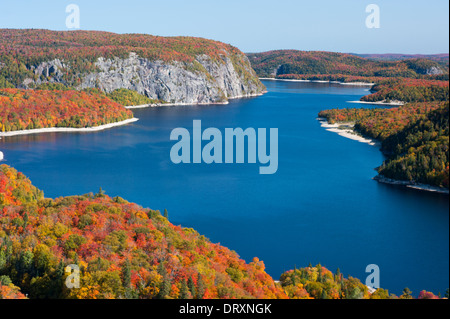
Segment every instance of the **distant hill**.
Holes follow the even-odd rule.
[[[251,53],[247,55],[258,76],[263,77],[293,78],[312,79],[326,79],[326,75],[332,80],[341,77],[345,81],[361,80],[365,78],[369,81],[375,78],[386,77],[395,77],[422,78],[426,75],[439,76],[444,74],[448,74],[448,68],[436,61],[422,58],[394,61],[381,61],[350,54],[330,52],[314,51],[279,50],[260,53]]]
[[[396,155],[387,160],[379,170],[380,175],[390,178],[406,180],[411,183],[425,183],[430,185],[448,189],[448,117],[443,116],[448,110],[448,105],[437,111],[449,98],[449,77],[448,54],[442,54],[429,56],[415,55],[358,55],[342,53],[315,51],[280,50],[260,53],[247,54],[258,76],[282,79],[312,80],[374,83],[370,94],[361,98],[362,102],[377,103],[403,102],[407,104],[401,107],[390,109],[357,109],[353,108],[322,111],[318,116],[325,118],[330,122],[354,122],[356,131],[370,137],[383,141],[390,138],[384,145],[384,150],[389,149],[385,146],[390,142],[389,152]],[[412,139],[417,142],[408,149],[401,148],[409,144]],[[406,125],[413,125],[408,130]],[[436,117],[438,122],[432,122]],[[446,125],[441,124],[446,121]]]
[[[385,61],[398,61],[408,59],[425,59],[442,63],[449,64],[449,54],[447,53],[427,55],[419,54],[357,54],[351,53],[354,55],[374,60]]]

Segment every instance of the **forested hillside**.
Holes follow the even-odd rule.
[[[372,88],[373,94],[365,96],[361,99],[362,101],[373,102],[384,101],[388,103],[392,101],[413,102],[449,101],[449,82],[447,81],[401,78],[394,78],[392,79],[383,79]]]
[[[24,175],[5,165],[0,165],[0,291],[18,296],[17,287],[30,298],[226,298],[287,298],[283,291],[264,270],[264,263],[256,258],[248,265],[234,252],[218,244],[214,244],[193,230],[172,225],[160,212],[142,208],[119,197],[109,198],[101,190],[96,194],[52,199],[44,198],[42,191],[36,189]],[[69,263],[81,266],[81,289],[67,289],[64,283],[66,276],[64,269]]]
[[[291,299],[413,299],[411,291],[407,288],[404,289],[402,295],[398,296],[389,293],[389,291],[381,288],[372,293],[369,291],[368,287],[361,283],[359,279],[351,277],[345,278],[339,269],[334,273],[323,266],[319,264],[315,266],[310,265],[304,268],[291,270],[286,272],[281,276],[280,281],[283,288]],[[439,299],[439,297],[430,292],[423,290],[418,294],[418,299]]]
[[[319,116],[326,118],[330,123],[343,122],[354,122],[356,131],[368,136],[382,141],[382,149],[389,157],[378,170],[380,175],[393,179],[415,183],[422,183],[449,189],[449,133],[448,129],[449,123],[449,104],[440,102],[428,103],[414,103],[390,109],[336,109],[319,112]]]
[[[383,150],[390,155],[390,160],[386,161],[378,170],[380,175],[393,179],[400,180],[413,181],[441,187],[449,188],[449,103],[434,111],[428,113],[420,119],[412,123],[402,130],[397,133],[390,136],[383,142]]]
[[[254,53],[248,54],[249,59],[257,73],[261,77],[270,77],[298,79],[326,79],[326,77],[332,77],[329,79],[339,79],[344,82],[349,82],[360,81],[369,82],[381,77],[428,78],[448,73],[448,67],[437,62],[425,59],[413,59],[398,61],[377,61],[368,59],[350,54],[336,53],[332,52],[310,51],[280,50],[261,53]]]
[[[356,130],[362,134],[376,139],[380,141],[383,141],[390,136],[397,133],[410,124],[424,117],[430,112],[435,110],[444,105],[443,102],[410,103],[403,106],[388,108],[350,108],[325,110],[320,112],[319,116],[327,119],[330,124],[342,122],[354,122]]]
[[[395,61],[411,59],[424,59],[438,62],[448,67],[449,63],[449,53],[443,53],[441,54],[429,54],[431,55],[423,54],[354,54],[354,55],[374,60],[385,61]]]
[[[126,109],[121,105],[98,92],[67,90],[31,90],[9,89],[0,89],[0,131],[5,132],[30,129],[34,129],[54,127],[63,127],[80,128],[96,126],[122,121],[130,118],[133,116],[132,112]]]
[[[145,105],[152,104],[163,104],[166,102],[158,100],[154,100],[140,94],[135,91],[130,90],[126,89],[117,89],[112,92],[107,94],[107,97],[122,105],[127,106]]]

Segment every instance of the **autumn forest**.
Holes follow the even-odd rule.
[[[194,59],[205,54],[220,64],[225,51],[230,52],[233,65],[240,75],[253,81],[254,74],[243,67],[248,59],[259,77],[268,77],[283,80],[310,80],[373,83],[370,94],[361,98],[362,102],[400,103],[391,107],[331,109],[333,105],[325,105],[319,116],[331,123],[352,122],[357,133],[381,141],[381,150],[388,158],[376,169],[380,176],[413,184],[425,184],[449,190],[449,72],[448,59],[433,60],[424,58],[383,60],[340,53],[289,50],[241,55],[239,50],[222,42],[190,37],[162,37],[135,34],[123,35],[105,32],[57,32],[45,30],[22,30],[0,29],[0,132],[7,132],[48,128],[87,128],[133,119],[133,113],[125,106],[166,103],[124,88],[108,92],[99,88],[80,88],[81,76],[98,71],[95,62],[100,58],[126,57],[132,52],[150,60],[181,63],[197,72],[206,72]],[[263,260],[245,261],[235,252],[206,238],[193,229],[171,224],[169,213],[145,208],[119,197],[111,197],[103,192],[49,199],[22,173],[3,163],[0,167],[0,299],[51,298],[90,299],[332,299],[413,299],[412,293],[406,288],[399,297],[382,288],[372,292],[359,279],[343,275],[338,268],[334,272],[319,264],[297,269],[290,265],[277,281],[267,274]],[[81,289],[67,289],[64,283],[68,275],[65,265],[79,264],[81,273]],[[45,75],[34,72],[38,65],[58,58],[68,63],[58,70],[61,81],[56,81],[54,70]],[[421,291],[418,299],[439,299],[432,292]],[[27,79],[33,79],[33,84],[25,85]]]

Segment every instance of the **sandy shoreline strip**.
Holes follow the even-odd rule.
[[[258,78],[261,80],[279,81],[292,82],[300,82],[319,83],[330,83],[344,85],[363,86],[367,86],[371,87],[375,85],[375,83],[357,82],[345,82],[326,80],[311,80],[291,79],[286,79],[266,78]]]
[[[380,102],[375,102],[357,101],[347,101],[347,103],[367,104],[371,105],[375,105],[392,106],[403,106],[405,103],[399,101],[389,102],[390,103],[379,101]]]
[[[227,101],[225,102],[205,103],[165,103],[151,104],[147,104],[132,106],[125,106],[126,109],[138,109],[156,107],[175,106],[184,106],[203,105],[226,105],[230,103]]]
[[[424,191],[435,192],[443,194],[449,194],[449,190],[444,189],[428,185],[423,184],[420,184],[416,185],[407,185],[406,187],[410,188]]]
[[[245,95],[236,96],[232,97],[228,97],[229,100],[240,99],[256,97],[261,96],[267,93],[268,93],[268,91],[264,91],[260,93],[257,93]]]
[[[176,106],[185,106],[206,105],[225,105],[229,104],[229,101],[226,101],[222,102],[209,102],[201,103],[203,102],[197,103],[165,103],[147,104],[132,106],[125,106],[126,109],[137,109],[155,107]],[[228,97],[228,100],[230,100],[248,98],[256,97],[264,95],[268,91],[263,91],[263,92],[255,94],[241,95],[238,96]]]
[[[363,143],[365,143],[374,146],[380,146],[380,143],[374,139],[365,138],[355,132],[353,128],[355,123],[341,123],[331,124],[324,118],[318,118],[318,120],[323,128],[324,128],[328,131],[336,133],[341,136],[350,139]]]
[[[5,132],[0,132],[0,137],[7,137],[20,135],[37,134],[43,133],[64,132],[94,132],[103,130],[118,126],[129,124],[135,122],[139,120],[138,118],[132,118],[126,120],[102,125],[93,127],[79,128],[66,128],[62,127],[44,128],[36,129],[24,130]]]
[[[447,189],[434,186],[406,181],[401,181],[392,179],[379,175],[373,178],[373,179],[381,183],[393,185],[397,185],[402,186],[413,189],[424,191],[439,193],[444,194],[449,194],[449,190]]]

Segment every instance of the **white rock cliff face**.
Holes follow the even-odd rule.
[[[247,72],[239,72],[232,63],[232,59],[228,56],[222,56],[222,61],[216,62],[206,55],[197,56],[196,62],[189,64],[175,61],[168,63],[161,61],[150,61],[140,57],[135,53],[130,53],[128,58],[124,59],[117,58],[111,59],[99,58],[95,64],[100,71],[81,76],[81,84],[77,89],[92,88],[99,88],[108,93],[120,88],[133,90],[152,99],[156,99],[171,103],[184,104],[202,104],[226,102],[228,98],[233,98],[260,95],[264,90],[264,86],[259,81],[249,62],[245,56],[245,65],[239,65]],[[67,66],[64,62],[58,59],[42,63],[33,69],[36,75],[43,75],[47,78],[51,75],[49,82],[63,82],[61,68]],[[35,81],[28,79],[23,84],[27,86]],[[39,78],[35,84],[43,83]],[[248,74],[252,75],[249,79]],[[247,73],[247,77],[243,74]]]
[[[440,75],[444,73],[443,70],[437,67],[434,66],[426,70],[426,74],[429,75]]]

